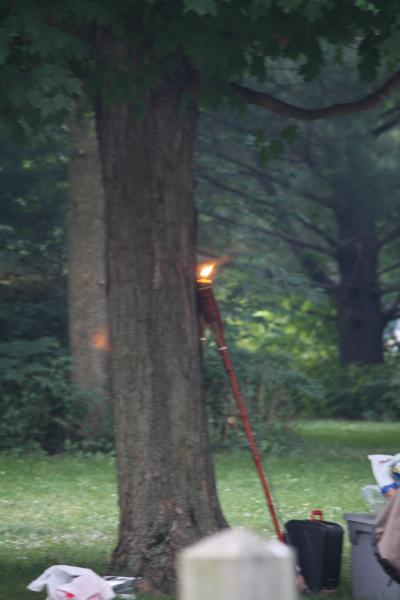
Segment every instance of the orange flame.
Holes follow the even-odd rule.
[[[212,281],[210,277],[215,268],[217,264],[216,262],[211,262],[213,263],[202,263],[197,266],[197,278],[196,278],[198,282],[210,282]]]
[[[215,277],[215,272],[218,267],[226,263],[230,260],[229,256],[222,256],[211,261],[203,262],[198,264],[196,268],[196,278],[197,282],[204,283],[211,283],[212,279],[210,277],[212,273]]]
[[[107,328],[103,328],[96,331],[91,335],[90,340],[91,345],[96,349],[108,352],[110,352],[110,345],[108,333]]]
[[[215,266],[214,264],[210,264],[205,266],[200,270],[200,277],[209,277],[213,271]]]

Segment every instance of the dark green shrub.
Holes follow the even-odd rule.
[[[84,414],[84,403],[81,395],[69,382],[69,358],[58,342],[52,338],[41,338],[33,341],[23,340],[0,343],[0,449],[39,447],[50,454],[58,453],[64,450],[66,440],[74,436],[74,426]]]
[[[321,384],[323,392],[318,400],[312,402],[303,395],[302,402],[302,414],[313,417],[338,418],[381,420],[400,419],[400,379],[399,375],[400,359],[397,355],[387,357],[386,364],[370,365],[352,365],[344,367],[334,362],[323,362],[315,369],[311,371],[311,375],[318,378]]]
[[[299,400],[306,394],[312,398],[320,395],[321,389],[318,384],[304,376],[293,364],[291,355],[280,351],[272,354],[252,352],[232,345],[230,351],[239,385],[257,441],[260,452],[279,452],[293,445],[296,437],[291,424],[298,411]],[[222,361],[214,344],[210,341],[204,348],[204,378],[205,392],[209,415],[211,443],[214,448],[247,448],[247,443],[240,417]]]
[[[67,344],[68,334],[67,305],[66,294],[66,279],[61,277],[45,277],[27,276],[20,279],[11,277],[8,283],[6,277],[0,284],[0,341],[27,340],[33,341],[45,337],[57,338],[61,343]]]

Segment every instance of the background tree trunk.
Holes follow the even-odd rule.
[[[104,208],[104,197],[97,140],[93,118],[79,110],[69,124],[71,152],[69,179],[68,248],[68,266],[69,326],[70,348],[73,359],[72,379],[74,383],[84,390],[91,392],[85,399],[86,419],[79,434],[94,441],[107,434],[110,429],[111,408],[109,398],[109,359],[107,351],[107,325]]]
[[[378,270],[378,263],[379,241],[372,223],[366,227],[363,222],[365,217],[362,213],[362,205],[351,211],[348,206],[343,213],[337,211],[337,221],[341,242],[337,255],[340,279],[334,294],[336,302],[340,360],[343,365],[354,363],[371,364],[383,362],[383,332],[384,324],[380,296]]]
[[[194,280],[195,214],[193,195],[193,160],[197,112],[194,106],[182,108],[182,97],[193,85],[193,73],[183,72],[161,85],[149,96],[145,114],[138,117],[131,105],[110,105],[100,100],[98,107],[98,128],[106,194],[108,238],[109,315],[111,350],[111,377],[117,456],[120,514],[119,542],[113,556],[113,571],[143,576],[149,589],[169,593],[175,588],[174,562],[176,551],[205,535],[226,525],[217,498],[207,433],[205,408],[202,396]]]

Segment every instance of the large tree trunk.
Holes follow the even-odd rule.
[[[73,382],[80,388],[88,392],[84,397],[86,417],[78,435],[94,442],[105,436],[110,429],[111,410],[109,396],[109,364],[106,337],[107,319],[105,282],[106,276],[105,257],[104,193],[102,184],[98,146],[93,118],[79,111],[69,122],[71,152],[69,182],[68,253],[69,336],[71,353],[73,358],[72,373]]]
[[[340,360],[343,365],[348,365],[353,363],[370,364],[383,362],[383,332],[384,322],[380,298],[378,271],[378,260],[379,244],[374,225],[363,226],[364,216],[359,212],[363,207],[353,211],[348,206],[346,211],[339,215],[338,221],[341,244],[337,257],[340,274],[340,280],[335,293],[339,339]]]
[[[119,541],[113,556],[113,569],[121,573],[143,576],[151,590],[171,593],[175,585],[174,561],[177,550],[226,525],[217,498],[207,433],[205,409],[202,396],[194,280],[195,214],[193,195],[193,161],[197,111],[195,105],[182,109],[182,97],[193,85],[193,74],[183,71],[160,86],[149,95],[145,115],[137,115],[133,105],[109,105],[101,99],[98,106],[98,128],[106,194],[108,234],[108,295],[111,350],[111,377],[117,457],[120,515]]]

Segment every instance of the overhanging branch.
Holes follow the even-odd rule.
[[[239,97],[246,103],[251,104],[293,119],[310,121],[324,118],[344,115],[356,112],[366,111],[376,107],[400,85],[400,71],[397,71],[382,85],[375,91],[356,101],[345,103],[339,103],[316,109],[311,109],[303,108],[293,104],[282,101],[265,92],[259,92],[233,82],[231,82],[230,87],[234,94]]]

